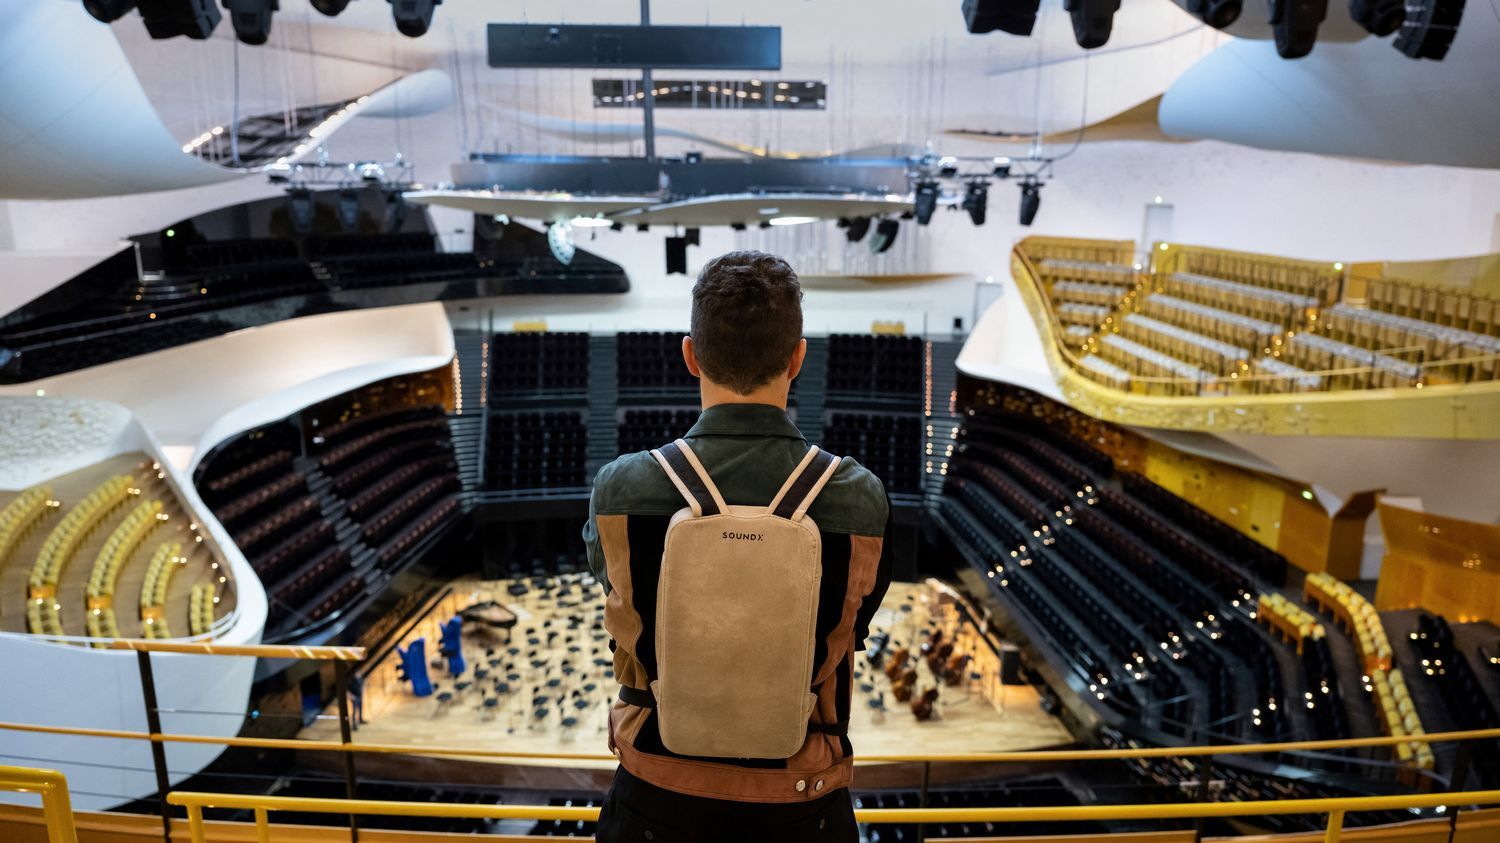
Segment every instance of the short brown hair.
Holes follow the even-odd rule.
[[[697,361],[705,377],[744,395],[769,382],[787,368],[803,333],[802,292],[797,274],[783,258],[757,251],[732,251],[705,264],[694,285],[690,332]]]

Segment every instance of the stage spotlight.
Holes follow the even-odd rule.
[[[442,0],[389,0],[397,29],[403,34],[413,38],[420,37],[428,31],[436,6],[441,4]]]
[[[326,16],[333,17],[343,12],[351,0],[310,0],[310,3],[315,10]]]
[[[1039,7],[1039,0],[962,0],[962,10],[967,30],[973,34],[983,34],[997,29],[1011,34],[1029,36],[1034,28]]]
[[[560,263],[566,265],[571,264],[576,252],[576,247],[572,237],[571,225],[564,221],[552,223],[547,229],[547,242],[554,258]]]
[[[743,222],[736,222],[731,224],[731,229],[735,231],[740,232],[747,230],[747,225]]]
[[[846,230],[846,237],[849,242],[858,242],[866,236],[870,229],[872,221],[871,217],[858,217],[849,220]]]
[[[1372,34],[1383,37],[1400,29],[1405,16],[1404,0],[1350,0],[1349,8],[1351,17],[1356,23]]]
[[[1411,58],[1440,60],[1445,57],[1459,26],[1465,4],[1464,0],[1416,0],[1406,8],[1406,15],[1393,46]]]
[[[949,179],[957,177],[959,171],[957,158],[952,156],[943,156],[938,161],[939,173],[940,177]]]
[[[1269,0],[1270,21],[1278,55],[1287,59],[1301,58],[1310,53],[1316,41],[1318,27],[1325,18],[1327,10],[1327,0]]]
[[[139,0],[138,7],[148,32],[153,39],[167,39],[179,36],[185,36],[197,40],[207,39],[220,22],[222,16],[213,0]]]
[[[986,218],[989,182],[976,179],[968,183],[962,205],[975,225],[984,225]]]
[[[358,228],[360,213],[360,196],[357,190],[349,188],[339,190],[337,207],[340,226],[345,232],[354,232]]]
[[[311,192],[305,188],[295,188],[288,191],[288,213],[294,232],[300,235],[309,235],[312,230],[314,214],[314,204]]]
[[[1042,185],[1033,177],[1028,177],[1019,184],[1021,195],[1019,222],[1021,226],[1030,226],[1036,216],[1040,203],[1040,189]]]
[[[914,210],[916,220],[919,225],[928,225],[937,205],[939,194],[939,185],[937,181],[925,180],[917,183],[915,191]]]
[[[1108,40],[1112,30],[1112,21],[1114,14],[1120,9],[1120,0],[1065,0],[1064,5],[1071,17],[1076,41],[1080,47],[1091,49],[1103,46]]]
[[[666,257],[666,274],[687,274],[687,253],[688,241],[686,237],[666,237],[665,241]]]
[[[273,13],[279,10],[279,0],[223,0],[224,8],[228,10],[233,27],[239,40],[249,45],[256,46],[265,44],[270,34]]]
[[[1243,6],[1242,0],[1185,0],[1184,8],[1192,15],[1215,29],[1223,29],[1236,21],[1242,12]]]
[[[877,254],[883,253],[889,250],[893,244],[899,232],[899,221],[892,219],[882,219],[876,226],[875,234],[870,237],[870,249],[872,253]]]
[[[137,6],[135,0],[84,0],[83,4],[87,12],[93,17],[101,22],[110,23],[121,18]]]
[[[993,167],[992,172],[995,177],[1000,178],[1008,178],[1011,172],[1012,164],[1010,157],[997,157],[993,159]]]

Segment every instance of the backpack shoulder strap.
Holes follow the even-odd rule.
[[[813,445],[794,470],[768,507],[774,515],[796,521],[801,520],[809,507],[838,468],[842,459]]]
[[[727,510],[727,505],[699,460],[684,440],[678,439],[672,443],[651,451],[652,456],[656,459],[691,508],[695,517],[716,515]]]

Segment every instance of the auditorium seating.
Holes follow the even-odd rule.
[[[698,382],[686,368],[682,359],[681,344],[685,331],[668,332],[621,332],[616,335],[617,384],[623,392],[680,391],[697,392]]]
[[[626,409],[622,413],[622,419],[618,431],[618,449],[622,454],[655,448],[685,435],[698,418],[700,410],[681,408]]]
[[[1101,702],[1156,733],[1193,741],[1286,739],[1299,733],[1301,719],[1290,717],[1287,691],[1292,688],[1316,689],[1316,706],[1308,710],[1306,736],[1331,737],[1349,730],[1327,650],[1308,646],[1308,661],[1291,674],[1274,652],[1272,639],[1252,621],[1254,594],[1284,577],[1285,559],[1240,534],[1246,545],[1225,537],[1232,529],[1135,474],[1114,476],[1110,458],[1070,434],[1066,426],[1023,415],[969,416],[950,466],[941,506],[942,519],[959,547],[1001,595],[1008,595],[1034,622],[1034,632],[1054,641],[1054,651]],[[1343,762],[1331,757],[1319,763],[1334,769]]]
[[[45,515],[58,505],[51,498],[52,491],[50,486],[37,486],[24,490],[0,511],[0,568],[4,567],[12,552],[31,529],[39,525]]]
[[[1424,612],[1419,615],[1416,629],[1408,635],[1421,669],[1413,680],[1429,685],[1441,700],[1453,729],[1500,729],[1500,709],[1469,661],[1469,657],[1460,649],[1448,622],[1439,616]],[[1470,752],[1475,761],[1475,769],[1485,784],[1492,786],[1500,782],[1500,739],[1491,739],[1471,745]],[[1403,700],[1398,694],[1396,679],[1401,672],[1392,670],[1392,691],[1398,714],[1403,713]],[[1418,733],[1403,720],[1408,734]],[[1400,683],[1400,692],[1407,691],[1404,681]],[[1412,718],[1416,717],[1414,706],[1411,710]]]
[[[1303,655],[1309,643],[1324,638],[1327,632],[1310,612],[1287,599],[1280,593],[1263,594],[1257,598],[1256,618],[1281,636],[1283,640],[1295,645],[1298,656]]]
[[[589,336],[582,332],[511,332],[494,334],[491,339],[490,358],[490,399],[492,403],[519,396],[564,393],[582,393],[589,386]]]
[[[963,785],[935,786],[928,790],[926,808],[977,808],[1022,805],[1030,807],[1070,807],[1082,804],[1077,794],[1060,779],[1048,775],[1011,780]],[[1034,823],[985,822],[929,823],[923,829],[924,839],[1019,836],[1037,833]],[[911,788],[873,791],[855,791],[854,802],[856,809],[916,808],[921,806],[921,793]],[[922,838],[915,824],[871,824],[866,831],[869,843],[914,843]],[[1091,821],[1073,820],[1046,823],[1046,832],[1050,835],[1098,835],[1105,831],[1104,826]]]
[[[118,577],[122,568],[151,531],[164,519],[162,501],[152,500],[139,503],[114,530],[98,553],[85,592],[91,606],[102,605],[107,606],[113,597]]]
[[[572,488],[586,486],[585,463],[587,455],[587,429],[582,412],[561,410],[541,412],[491,412],[488,421],[489,428],[486,452],[485,480],[487,488],[502,490]]]
[[[213,629],[219,597],[215,596],[216,586],[211,583],[200,583],[192,586],[190,591],[189,612],[189,631],[191,636],[198,637],[209,634]]]
[[[460,486],[447,417],[440,405],[397,405],[368,412],[347,411],[338,422],[317,427],[306,437],[291,423],[278,423],[249,431],[215,449],[198,469],[197,483],[204,497],[265,585],[270,600],[268,635],[275,639],[334,615],[365,592],[367,579],[397,566],[426,539],[461,515]]]
[[[64,565],[70,561],[83,541],[109,513],[125,503],[133,493],[132,478],[127,475],[117,475],[107,480],[91,491],[69,511],[49,534],[37,556],[29,579],[30,597],[49,607]]]
[[[172,576],[186,560],[182,555],[182,545],[176,542],[162,543],[152,555],[142,585],[139,600],[139,612],[143,622],[145,637],[153,639],[172,638],[171,629],[165,611],[168,589]]]
[[[920,418],[915,414],[831,412],[824,427],[823,447],[836,455],[853,457],[883,480],[889,493],[915,493],[919,491],[922,477],[921,460],[922,427]]]
[[[924,342],[916,336],[833,334],[828,337],[827,391],[830,395],[857,396],[883,396],[919,400],[923,389]]]
[[[1436,285],[1394,278],[1382,278],[1366,280],[1365,303],[1371,309],[1484,335],[1500,338],[1500,300],[1492,296],[1466,289]]]

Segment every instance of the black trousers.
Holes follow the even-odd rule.
[[[854,819],[852,798],[845,788],[805,803],[749,803],[685,795],[654,786],[619,768],[601,811],[595,839],[600,843],[728,843],[773,841],[777,843],[858,843],[858,830]]]

